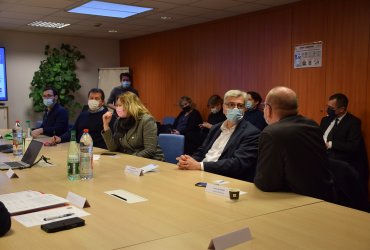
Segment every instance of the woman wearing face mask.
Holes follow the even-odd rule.
[[[218,95],[213,95],[208,99],[208,103],[207,106],[210,110],[211,111],[209,115],[208,116],[207,122],[203,122],[200,126],[202,130],[201,130],[203,135],[205,136],[208,134],[209,130],[213,125],[217,124],[226,120],[226,116],[223,112],[223,102],[222,98]]]
[[[103,115],[103,130],[102,135],[107,146],[110,151],[116,151],[124,153],[157,160],[164,161],[164,156],[162,151],[158,144],[157,137],[157,126],[155,121],[145,106],[141,102],[137,95],[131,92],[127,92],[118,97],[116,104],[116,111],[118,117],[113,126],[113,130],[108,126],[112,118],[112,113],[108,112]]]
[[[264,118],[263,113],[259,108],[260,104],[262,103],[262,99],[259,93],[251,91],[250,90],[247,94],[246,110],[247,110],[244,115],[244,119],[245,119],[251,123],[261,131],[267,126],[267,124]]]
[[[71,130],[76,130],[76,138],[78,143],[84,129],[89,129],[89,133],[93,140],[94,147],[97,147],[106,149],[107,147],[101,134],[101,132],[103,129],[103,125],[102,116],[109,110],[104,106],[104,102],[105,96],[103,90],[96,88],[94,88],[89,91],[88,96],[88,104],[86,110],[81,112]],[[68,131],[60,136],[53,136],[50,142],[43,143],[47,146],[55,145],[56,144],[70,141],[71,133],[72,132]],[[113,122],[116,120],[114,119],[109,123],[110,127],[113,127]]]
[[[182,110],[176,118],[173,126],[174,128],[171,133],[176,134],[180,134],[185,136],[185,141],[184,150],[185,154],[192,154],[201,144],[203,140],[200,133],[200,129],[199,124],[202,124],[202,118],[199,111],[194,108],[194,105],[190,97],[186,96],[182,96],[179,101],[179,105]]]

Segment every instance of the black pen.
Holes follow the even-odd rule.
[[[124,200],[127,201],[127,199],[122,197],[115,194],[110,194],[116,197]]]
[[[55,216],[45,218],[42,220],[47,221],[57,219],[67,217],[75,214],[73,213],[68,213],[66,214]]]

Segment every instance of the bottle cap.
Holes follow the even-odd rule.
[[[88,129],[84,129],[83,131],[84,133],[88,133],[90,131]]]

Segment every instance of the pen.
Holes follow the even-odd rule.
[[[75,214],[73,213],[69,213],[65,214],[56,216],[48,217],[43,219],[44,221],[48,221],[61,218],[67,217]]]
[[[124,200],[127,201],[127,199],[122,197],[115,194],[110,194],[116,197]]]

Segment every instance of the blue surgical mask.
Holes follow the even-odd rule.
[[[227,115],[226,113],[227,120],[235,124],[236,123],[241,119],[243,118],[243,111],[239,109],[235,108],[233,109],[227,109]]]
[[[251,101],[247,101],[246,104],[246,108],[249,110],[253,109],[253,103]]]
[[[44,97],[43,102],[46,107],[50,107],[52,104],[53,106],[54,100],[53,98],[48,99],[50,98],[45,98]]]
[[[131,84],[130,81],[122,81],[121,84],[123,88],[127,88],[130,87]]]
[[[336,111],[331,108],[329,107],[328,106],[327,111],[328,116],[330,119],[331,120],[335,119],[336,115],[335,112]]]

